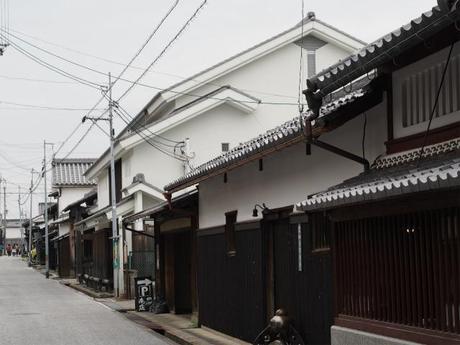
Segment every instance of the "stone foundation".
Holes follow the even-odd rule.
[[[352,329],[335,326],[332,326],[331,331],[331,345],[419,345],[421,344],[383,336],[371,333],[364,332]]]

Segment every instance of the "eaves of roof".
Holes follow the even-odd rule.
[[[88,217],[79,221],[74,224],[76,226],[83,224],[102,215],[111,210],[111,206],[109,205],[97,211]],[[118,202],[116,206],[118,207],[133,199],[134,198],[133,194],[122,199]]]
[[[142,219],[153,215],[164,210],[168,209],[170,205],[168,201],[163,201],[154,206],[134,214],[127,217],[122,220],[126,223],[131,223],[139,219]],[[198,190],[193,190],[180,195],[172,199],[171,202],[172,205],[177,202],[185,199],[192,198],[198,195]]]
[[[311,18],[306,18],[294,26],[261,42],[246,49],[208,68],[201,71],[182,81],[174,84],[160,93],[166,93],[173,90],[182,85],[195,80],[204,74],[215,69],[252,51],[263,46],[272,41],[285,35],[290,32],[298,29],[304,26],[315,22],[325,26],[326,27],[349,38],[357,43],[357,46],[366,44],[367,43],[335,27],[320,20],[315,17]],[[148,106],[152,105],[154,100],[153,99]]]
[[[82,203],[93,200],[97,198],[97,191],[95,190],[88,193],[82,198],[66,206],[63,210],[63,212],[68,211],[72,208],[76,206],[80,206]]]
[[[194,169],[189,173],[179,178],[165,186],[164,189],[169,192],[174,192],[195,184],[222,172],[223,170],[235,168],[247,163],[251,159],[259,155],[266,155],[292,145],[299,143],[303,138],[303,133],[299,115],[297,117],[260,135],[209,161]],[[341,109],[354,103],[368,95],[373,96],[377,91],[373,91],[369,85],[352,92],[321,107],[321,116],[316,122],[312,130],[315,137],[319,136],[328,122],[327,119],[335,115]],[[302,114],[302,122],[311,115],[311,111]]]
[[[316,93],[318,99],[343,86],[387,62],[391,61],[402,53],[414,47],[442,30],[453,23],[457,21],[460,15],[460,9],[456,9],[452,11],[436,6],[431,11],[424,13],[418,18],[388,34],[369,44],[357,52],[331,66],[312,77],[307,80],[308,90]],[[438,2],[442,3],[447,1],[439,0]]]
[[[313,23],[317,23],[335,32],[343,37],[353,41],[356,47],[352,49],[357,49],[367,43],[341,30],[314,17],[315,18],[305,18],[302,25],[302,21],[294,26],[251,47],[218,63],[195,74],[190,77],[179,82],[156,94],[138,113],[129,124],[117,136],[115,140],[115,147],[123,139],[129,136],[129,131],[130,125],[137,122],[149,109],[167,93],[175,92],[176,89],[186,84],[199,78],[203,75],[220,67],[253,51],[266,45],[272,41],[277,39],[287,34],[292,31],[297,30],[301,27]],[[86,176],[93,174],[93,170],[97,168],[103,160],[109,153],[109,149],[107,149],[95,162],[88,170],[85,174]],[[210,80],[206,80],[206,81],[195,84],[193,88],[196,88]],[[160,108],[167,100],[163,100],[156,108]],[[130,134],[135,136],[135,133]],[[337,41],[339,39],[333,38]],[[175,94],[181,94],[180,92]]]
[[[456,144],[447,146],[454,151],[446,153],[442,151],[431,157],[431,153],[424,156],[420,165],[417,161],[409,160],[399,165],[389,167],[384,169],[376,167],[327,190],[310,196],[305,200],[296,205],[297,210],[306,211],[321,211],[329,209],[378,201],[405,196],[414,193],[460,188],[460,145]]]

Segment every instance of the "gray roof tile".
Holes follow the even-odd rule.
[[[460,188],[460,138],[428,147],[431,153],[425,153],[419,162],[418,156],[413,155],[414,150],[381,158],[374,164],[371,170],[345,181],[322,192],[310,196],[302,202],[297,204],[297,209],[305,211],[316,211],[363,202],[381,200],[386,198],[425,191],[456,187]]]
[[[95,185],[95,181],[88,181],[84,175],[84,173],[95,161],[95,159],[67,159],[61,160],[57,159],[52,162],[53,167],[52,170],[52,182],[53,186],[91,186]]]
[[[237,146],[231,150],[197,167],[187,174],[175,180],[164,187],[167,191],[175,188],[181,185],[192,181],[197,178],[208,174],[216,170],[244,159],[264,150],[281,142],[287,141],[301,134],[301,127],[298,115],[296,117],[248,141]],[[367,94],[366,88],[362,88],[345,95],[323,106],[321,110],[321,117],[326,116],[333,113],[343,106],[352,103],[356,100],[361,98]],[[311,116],[311,111],[308,111],[301,116],[304,118]]]
[[[322,71],[308,80],[308,88],[313,91],[320,90],[320,95],[324,96],[376,68],[382,64],[391,60],[402,53],[414,47],[423,41],[431,37],[458,20],[460,13],[458,9],[450,12],[435,5],[432,10],[422,14],[420,17],[371,43],[355,53]]]

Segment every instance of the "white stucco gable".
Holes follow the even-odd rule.
[[[169,102],[191,92],[204,85],[210,83],[267,55],[299,40],[310,35],[351,53],[357,51],[365,45],[366,43],[326,23],[319,20],[313,15],[311,18],[306,18],[303,22],[298,24],[292,28],[266,40],[207,69],[198,73],[187,79],[178,83],[163,91],[153,98],[145,108],[148,114],[152,114],[166,102]]]
[[[247,113],[254,112],[257,105],[251,91],[260,89],[259,84],[252,82],[247,83],[247,78],[254,78],[252,72],[242,77],[248,67],[257,64],[262,60],[269,61],[274,60],[279,61],[279,66],[286,66],[287,62],[292,65],[287,72],[289,76],[281,76],[285,84],[287,80],[298,80],[298,76],[292,77],[295,62],[290,59],[293,55],[292,50],[287,60],[287,56],[279,53],[289,47],[295,49],[295,43],[306,37],[314,37],[327,43],[322,49],[321,58],[322,62],[319,68],[324,68],[340,58],[358,50],[366,43],[318,19],[312,13],[304,21],[285,31],[235,55],[188,78],[155,95],[150,102],[145,105],[132,122],[144,131],[143,136],[150,136],[154,133],[162,133],[216,107],[225,103],[237,108]],[[134,147],[142,140],[138,134],[130,130],[131,124],[120,133],[115,149],[117,157],[123,155],[127,148]],[[96,177],[108,164],[108,152],[107,150],[85,174],[89,177]],[[276,89],[285,88],[286,84],[275,87],[267,80],[263,86]],[[219,91],[219,95],[208,96],[223,87],[222,85],[232,85],[229,89]],[[277,71],[270,79],[280,80],[279,73],[285,72]],[[269,121],[268,126],[274,125],[273,121]],[[188,108],[186,104],[194,104]],[[145,126],[151,126],[147,131]],[[266,57],[274,56],[267,60]],[[259,83],[264,82],[259,78]]]
[[[155,123],[141,131],[142,137],[138,135],[131,136],[119,142],[121,149],[128,150],[143,142],[145,137],[151,137],[152,133],[159,134],[168,131],[181,124],[220,106],[225,104],[234,108],[246,114],[250,114],[256,110],[260,102],[260,100],[244,92],[229,86],[224,86],[213,91],[194,101],[174,110],[168,117],[161,121]]]

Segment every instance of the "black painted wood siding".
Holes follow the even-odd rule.
[[[262,246],[261,231],[257,230],[236,231],[236,255],[232,257],[227,256],[226,245],[224,233],[198,237],[198,276],[199,298],[199,315],[201,324],[224,333],[247,341],[252,342],[265,325],[264,296],[264,288],[262,268]]]

